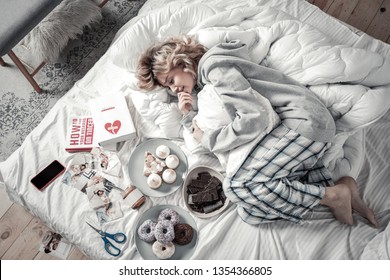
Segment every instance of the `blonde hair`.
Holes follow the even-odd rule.
[[[161,85],[157,79],[157,74],[163,73],[167,73],[174,68],[179,66],[183,67],[184,71],[192,74],[195,80],[197,77],[197,70],[199,61],[206,51],[205,47],[199,43],[194,38],[187,36],[181,37],[172,37],[163,42],[158,43],[146,50],[146,52],[141,55],[137,66],[136,77],[138,80],[138,85],[140,89],[151,90]]]

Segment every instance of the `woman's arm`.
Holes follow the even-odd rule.
[[[193,119],[197,114],[196,112],[191,110],[187,114],[183,115],[182,120],[180,122],[183,127],[189,131],[192,132],[193,128],[192,127],[192,123]]]
[[[261,133],[268,132],[272,129],[274,124],[273,120],[278,119],[269,101],[252,88],[246,77],[242,73],[234,64],[221,63],[217,63],[210,69],[208,69],[207,74],[208,83],[212,84],[220,96],[226,110],[232,121],[230,124],[213,131],[207,130],[202,137],[201,144],[213,152],[225,152],[256,139]]]

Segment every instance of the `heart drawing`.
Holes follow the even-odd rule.
[[[106,123],[105,125],[105,129],[109,132],[113,134],[117,134],[121,127],[121,122],[118,120],[116,120],[112,123]]]

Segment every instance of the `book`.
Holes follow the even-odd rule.
[[[69,128],[67,132],[66,143],[65,150],[71,153],[76,152],[89,151],[93,148],[99,146],[95,143],[94,134],[94,124],[93,120],[91,116],[76,116],[71,118]]]
[[[132,139],[136,137],[136,132],[134,124],[124,96],[119,94],[113,95],[93,99],[88,102],[91,110],[93,121],[95,125],[95,134],[96,142],[103,148],[111,146],[116,143]]]

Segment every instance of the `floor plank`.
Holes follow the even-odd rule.
[[[336,18],[342,21],[346,22],[349,17],[358,4],[360,0],[351,0],[347,1],[343,0],[335,0],[330,6],[328,9],[324,10],[327,13]]]
[[[369,1],[360,1],[346,21],[346,23],[347,23],[357,28],[362,31],[366,31],[376,14],[383,2],[383,0],[371,0]]]
[[[15,241],[12,245],[2,257],[2,259],[7,260],[31,260],[35,258],[39,252],[39,248],[44,233],[48,230],[50,230],[46,225],[37,218],[33,218],[30,222],[25,229]]]
[[[18,205],[13,204],[8,210],[0,219],[0,256],[3,260],[6,253],[16,240],[18,240],[21,234],[32,220],[33,216],[29,213],[22,207]]]
[[[384,0],[380,8],[369,26],[366,31],[368,34],[376,38],[385,42],[389,41],[390,27],[390,0]]]
[[[76,246],[73,246],[73,247],[67,259],[70,260],[90,260],[90,258],[89,258],[82,253]]]
[[[307,1],[324,11],[327,11],[334,1],[335,0],[309,0],[311,1]]]
[[[39,251],[37,255],[34,258],[34,260],[58,260],[60,259],[56,257],[49,254],[44,253]]]

